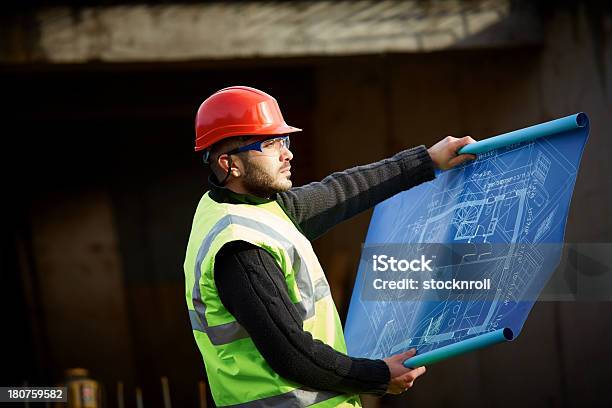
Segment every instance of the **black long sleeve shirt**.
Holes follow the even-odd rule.
[[[385,361],[350,357],[315,339],[302,328],[302,319],[289,297],[283,273],[273,258],[267,251],[244,241],[236,241],[224,245],[215,257],[215,283],[222,303],[249,334],[258,350],[273,369],[282,376],[312,388],[339,392],[384,394],[391,378]],[[222,187],[211,177],[211,198],[218,202],[257,204],[275,199],[308,240],[314,240],[335,225],[402,191],[434,178],[433,163],[423,145],[399,153],[385,160],[332,174],[321,181],[294,188],[268,199],[236,193]]]

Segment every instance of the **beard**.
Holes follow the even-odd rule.
[[[287,178],[283,178],[278,170],[277,170],[275,174],[271,174],[271,171],[256,163],[255,162],[245,161],[245,173],[243,177],[243,186],[252,194],[260,197],[267,198],[275,194],[289,190],[292,186],[291,180]]]

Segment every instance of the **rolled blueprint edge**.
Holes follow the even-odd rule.
[[[499,343],[513,340],[514,334],[510,328],[503,328],[476,336],[469,339],[445,346],[413,357],[403,362],[405,367],[409,368],[413,368],[436,363],[440,361]]]
[[[465,146],[456,153],[461,154],[478,154],[487,152],[502,147],[522,142],[529,141],[567,131],[588,126],[589,120],[587,114],[580,112],[575,114],[510,132],[488,138]]]

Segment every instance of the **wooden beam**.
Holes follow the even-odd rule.
[[[353,2],[321,1],[274,2],[264,1],[192,4],[101,6],[76,8],[64,7],[43,8],[35,12],[31,41],[23,40],[23,17],[12,20],[13,45],[0,48],[0,62],[34,62],[77,63],[97,61],[114,62],[179,61],[230,59],[241,58],[355,55],[388,52],[422,52],[438,50],[531,45],[541,41],[540,19],[532,6],[511,7],[511,0],[439,1],[362,0]],[[29,51],[22,48],[27,46],[34,47]]]

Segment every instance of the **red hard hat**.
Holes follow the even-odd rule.
[[[233,86],[218,91],[204,101],[199,108],[196,116],[195,125],[196,135],[195,150],[199,151],[207,148],[219,141],[230,137],[242,135],[270,135],[283,134],[301,131],[301,129],[290,126],[285,123],[277,102],[273,97],[264,92],[254,88],[243,86]]]

